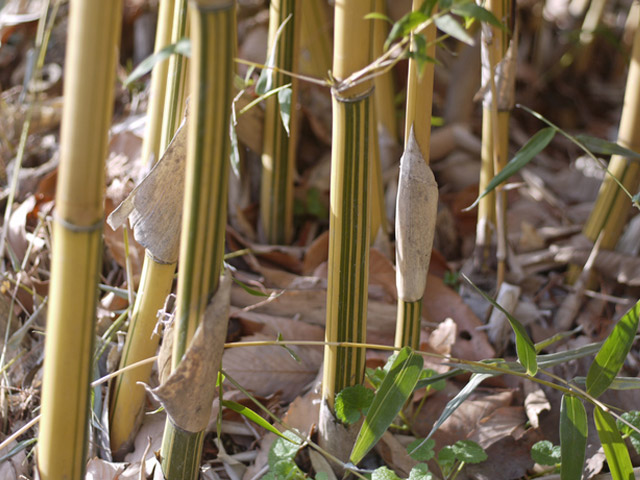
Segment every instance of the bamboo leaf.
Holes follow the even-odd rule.
[[[612,415],[596,406],[594,412],[594,422],[602,445],[604,450],[611,474],[613,480],[634,480],[633,468],[626,445],[617,428],[615,420]]]
[[[434,424],[430,432],[424,440],[417,446],[413,450],[408,452],[411,455],[426,442],[430,439],[433,434],[473,392],[484,380],[493,376],[493,374],[485,373],[480,374],[473,374],[467,384],[453,399],[448,402],[439,418]]]
[[[290,14],[282,23],[279,27],[276,33],[274,42],[268,56],[265,66],[262,70],[255,86],[255,90],[259,95],[263,95],[274,88],[274,76],[275,72],[274,68],[276,65],[276,57],[277,45],[287,23],[291,20],[292,16]]]
[[[422,370],[423,364],[422,356],[415,354],[410,348],[405,347],[398,354],[396,359],[377,392],[369,409],[368,414],[360,430],[350,456],[350,461],[357,464],[375,444],[391,424],[413,391]]]
[[[640,378],[634,377],[615,377],[607,389],[612,390],[631,390],[640,389]],[[586,383],[586,377],[580,376],[582,377],[576,377],[572,380],[576,385],[580,385],[584,386]]]
[[[259,426],[296,445],[300,445],[302,441],[296,435],[297,441],[290,435],[286,436],[266,420],[251,409],[240,404],[229,400],[222,400],[222,405],[238,413]]]
[[[547,127],[542,129],[532,136],[526,144],[515,154],[513,158],[489,183],[487,187],[471,205],[463,211],[467,211],[473,208],[478,204],[480,200],[492,191],[499,185],[516,173],[527,164],[550,143],[557,131],[551,127]]]
[[[640,153],[634,151],[624,147],[614,142],[604,140],[599,138],[584,134],[576,134],[575,138],[584,145],[587,149],[596,154],[607,155],[618,155],[631,158],[640,159]]]
[[[288,136],[290,135],[291,111],[292,95],[292,91],[291,87],[282,89],[278,93],[278,99],[280,110],[280,114],[283,125]]]
[[[389,24],[393,24],[393,21],[388,16],[383,14],[379,12],[373,12],[368,14],[363,18],[371,20],[382,20],[388,22]]]
[[[589,369],[586,380],[587,393],[595,397],[599,396],[610,386],[623,364],[632,346],[638,326],[638,316],[640,313],[640,300],[621,318],[605,341]]]
[[[458,40],[471,46],[475,45],[474,39],[467,33],[462,25],[454,19],[451,15],[445,14],[445,15],[434,18],[434,22],[438,28],[443,32]]]
[[[582,402],[578,397],[563,395],[560,412],[560,430],[561,466],[561,476],[562,480],[580,480],[582,476],[586,452],[587,436],[588,429],[586,412]]]
[[[468,3],[459,5],[452,8],[452,13],[468,18],[472,18],[481,22],[487,23],[503,30],[506,30],[505,26],[498,20],[492,12],[474,3]]]
[[[411,31],[429,19],[429,15],[419,10],[417,11],[412,11],[404,16],[393,25],[384,45],[384,50],[388,50],[392,42],[399,38],[409,35]]]
[[[130,85],[152,70],[155,65],[175,54],[179,54],[187,57],[191,57],[191,43],[189,38],[183,38],[174,44],[168,45],[157,52],[151,55],[141,62],[131,73],[127,78],[124,83],[126,87]]]
[[[538,370],[537,361],[537,355],[535,347],[532,341],[529,337],[523,325],[507,311],[503,308],[492,298],[485,293],[471,282],[471,280],[463,274],[463,276],[473,287],[477,291],[488,301],[505,315],[516,336],[516,348],[518,359],[529,375],[535,376]]]

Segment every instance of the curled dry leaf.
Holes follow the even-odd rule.
[[[119,227],[128,218],[133,229],[135,239],[160,263],[175,263],[178,258],[184,188],[186,147],[188,122],[185,120],[180,126],[168,148],[149,173],[116,210],[106,220],[113,230]]]
[[[227,271],[221,279],[218,290],[206,310],[202,321],[198,327],[187,351],[178,366],[159,387],[148,390],[164,407],[171,421],[180,428],[189,432],[198,432],[204,430],[208,424],[213,400],[216,394],[215,379],[219,368],[225,341],[230,305],[231,274]]]

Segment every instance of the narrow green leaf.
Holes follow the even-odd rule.
[[[190,58],[191,52],[191,44],[189,38],[182,38],[176,43],[167,46],[143,60],[130,74],[125,81],[123,85],[128,86],[132,83],[151,71],[155,65],[168,58],[173,54],[180,54]]]
[[[596,406],[594,410],[594,422],[602,445],[604,450],[611,474],[613,480],[634,480],[633,468],[626,445],[617,428],[615,420],[609,413]]]
[[[475,45],[475,41],[466,31],[463,26],[450,15],[447,14],[434,18],[434,22],[438,28],[443,32],[458,40],[471,46]]]
[[[506,31],[505,26],[488,10],[474,3],[466,3],[464,4],[458,5],[452,8],[452,13],[468,18],[472,18],[481,22],[487,23]]]
[[[582,477],[586,452],[587,438],[588,429],[586,412],[583,403],[578,397],[563,395],[561,404],[560,415],[560,423],[559,427],[561,455],[562,460],[561,465],[561,476],[562,480],[580,480]]]
[[[430,18],[429,16],[423,12],[419,11],[412,11],[404,16],[393,25],[384,45],[384,51],[388,50],[392,42],[399,38],[409,35],[411,31]]]
[[[638,327],[638,322],[640,311],[640,301],[638,301],[618,322],[611,333],[607,338],[595,358],[588,372],[586,380],[587,393],[595,397],[599,396],[610,386],[623,364],[632,346]]]
[[[265,64],[265,68],[263,68],[257,81],[255,86],[255,90],[259,95],[263,95],[274,88],[274,79],[275,73],[277,45],[286,25],[291,19],[293,15],[289,15],[282,23],[276,32],[275,39],[271,48]]]
[[[265,293],[252,288],[247,285],[239,280],[235,278],[232,278],[234,282],[242,288],[248,293],[255,296],[266,297],[270,297],[272,293]]]
[[[522,324],[507,311],[503,308],[492,298],[486,294],[474,284],[466,275],[462,275],[473,287],[479,293],[496,308],[502,312],[507,317],[508,321],[516,336],[516,348],[518,359],[529,375],[534,376],[537,372],[538,368],[537,363],[537,353],[533,343]]]
[[[636,377],[615,377],[607,389],[612,390],[633,390],[640,389],[640,378]],[[576,385],[583,386],[586,384],[586,377],[580,376],[581,377],[576,377],[572,380]]]
[[[515,154],[513,158],[489,183],[486,188],[472,204],[463,211],[471,210],[478,204],[480,200],[492,191],[499,185],[516,173],[527,164],[549,144],[556,134],[556,130],[550,126],[542,129],[532,136],[522,148]]]
[[[282,89],[278,93],[278,99],[281,119],[286,132],[289,137],[290,134],[291,107],[292,99],[292,91],[291,87]]]
[[[390,17],[378,12],[373,12],[368,14],[363,18],[371,20],[382,20],[388,22],[389,24],[393,24],[393,22]]]
[[[422,356],[415,354],[410,348],[405,347],[398,354],[395,361],[375,395],[367,415],[358,435],[350,456],[350,461],[357,464],[375,444],[391,424],[413,391],[422,370],[423,362]]]
[[[287,432],[288,435],[283,434],[267,421],[265,419],[249,408],[235,402],[227,400],[222,400],[222,405],[240,414],[261,427],[298,446],[302,443],[302,439],[292,432]]]
[[[473,374],[467,384],[453,399],[448,402],[439,418],[434,424],[430,432],[427,436],[413,451],[409,452],[410,455],[430,439],[433,434],[453,413],[473,392],[484,380],[493,376],[493,374],[483,373],[485,374]]]
[[[576,134],[575,138],[584,145],[587,149],[596,154],[607,155],[618,155],[631,158],[640,159],[640,153],[634,151],[624,147],[614,142],[607,141],[599,138],[584,134]]]

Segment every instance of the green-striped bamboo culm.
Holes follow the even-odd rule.
[[[267,72],[272,81],[270,87],[275,88],[290,84],[290,89],[268,97],[265,102],[265,123],[262,159],[262,178],[260,207],[261,211],[261,225],[266,241],[272,244],[287,244],[293,239],[293,184],[295,169],[295,158],[297,142],[297,110],[298,82],[296,78],[280,71]],[[269,45],[269,55],[274,55],[273,64],[279,69],[289,72],[297,72],[300,30],[302,9],[300,0],[273,0],[270,4]],[[290,92],[289,107],[289,116],[287,120],[281,117],[280,95]]]
[[[371,156],[370,147],[372,95],[372,81],[368,80],[352,85],[342,83],[348,76],[369,64],[370,58],[371,22],[363,17],[372,10],[372,2],[368,0],[340,0],[335,3],[333,77],[338,81],[333,90],[333,109],[328,276],[325,341],[330,342],[365,342],[366,336],[371,201],[369,192],[371,188]],[[322,395],[323,399],[320,420],[320,444],[339,456],[345,456],[350,449],[348,434],[336,439],[336,421],[333,412],[335,395],[346,387],[361,383],[365,366],[365,349],[339,347],[327,345],[324,351],[324,365]]]
[[[41,407],[40,430],[38,440],[37,467],[41,480],[84,479],[88,440],[89,384],[92,371],[92,351],[95,325],[97,292],[102,250],[103,197],[108,134],[113,107],[116,62],[120,32],[122,1],[90,2],[80,0],[71,0],[65,68],[65,98],[60,145],[60,163],[57,182],[56,205],[53,224],[53,245]]]
[[[226,224],[230,142],[229,135],[236,40],[235,2],[230,0],[199,0],[190,3],[192,51],[190,79],[192,95],[188,138],[184,209],[180,250],[181,266],[178,277],[177,303],[173,345],[172,363],[173,371],[178,367],[214,293],[217,289],[223,261],[225,228]],[[189,431],[167,419],[162,448],[162,466],[165,477],[173,479],[198,479],[204,431]]]

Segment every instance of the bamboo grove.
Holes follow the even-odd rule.
[[[394,347],[404,368],[414,369],[414,387],[423,361],[417,361],[424,316],[423,307],[438,209],[438,186],[429,164],[434,90],[434,67],[439,43],[451,38],[466,41],[477,27],[482,50],[482,153],[474,272],[494,278],[499,288],[508,272],[506,195],[498,179],[508,171],[510,111],[514,108],[515,69],[518,29],[515,1],[491,0],[485,2],[413,0],[412,7],[396,24],[387,20],[387,2],[379,0],[334,0],[332,39],[324,27],[328,8],[322,0],[271,0],[264,63],[250,66],[262,72],[254,88],[264,112],[259,210],[256,221],[259,239],[268,244],[292,245],[298,232],[294,219],[294,196],[301,107],[300,83],[312,80],[331,91],[332,112],[329,229],[322,399],[317,446],[342,472],[352,453],[361,424],[345,425],[336,414],[336,396],[346,388],[363,384],[365,376],[370,246],[386,249],[396,268],[397,315]],[[119,368],[127,370],[110,380],[106,426],[113,458],[122,460],[131,448],[145,410],[147,394],[159,401],[167,415],[160,456],[163,475],[169,479],[199,479],[203,444],[218,384],[229,314],[231,271],[224,266],[231,160],[234,150],[234,118],[239,86],[235,0],[160,0],[154,53],[158,54],[188,37],[191,55],[174,54],[153,65],[142,160],[152,171],[108,221],[116,227],[130,218],[134,234],[146,250],[142,273],[126,327]],[[101,264],[105,159],[113,106],[122,1],[71,0],[65,68],[65,93],[55,214],[53,218],[53,246],[37,461],[38,476],[44,480],[84,478],[91,433],[93,361],[98,278]],[[631,203],[620,186],[632,193],[638,189],[640,170],[622,154],[613,157],[596,205],[583,231],[592,242],[603,236],[601,248],[613,248]],[[631,150],[639,150],[637,82],[640,34],[635,35],[618,143]],[[389,224],[385,205],[379,136],[400,144],[394,228]],[[174,322],[161,336],[155,331],[159,312],[176,286]],[[407,60],[405,105],[398,108],[392,67]],[[153,364],[136,365],[158,354],[159,387],[147,388]],[[573,406],[577,396],[562,401]],[[170,213],[156,218],[159,209]]]

